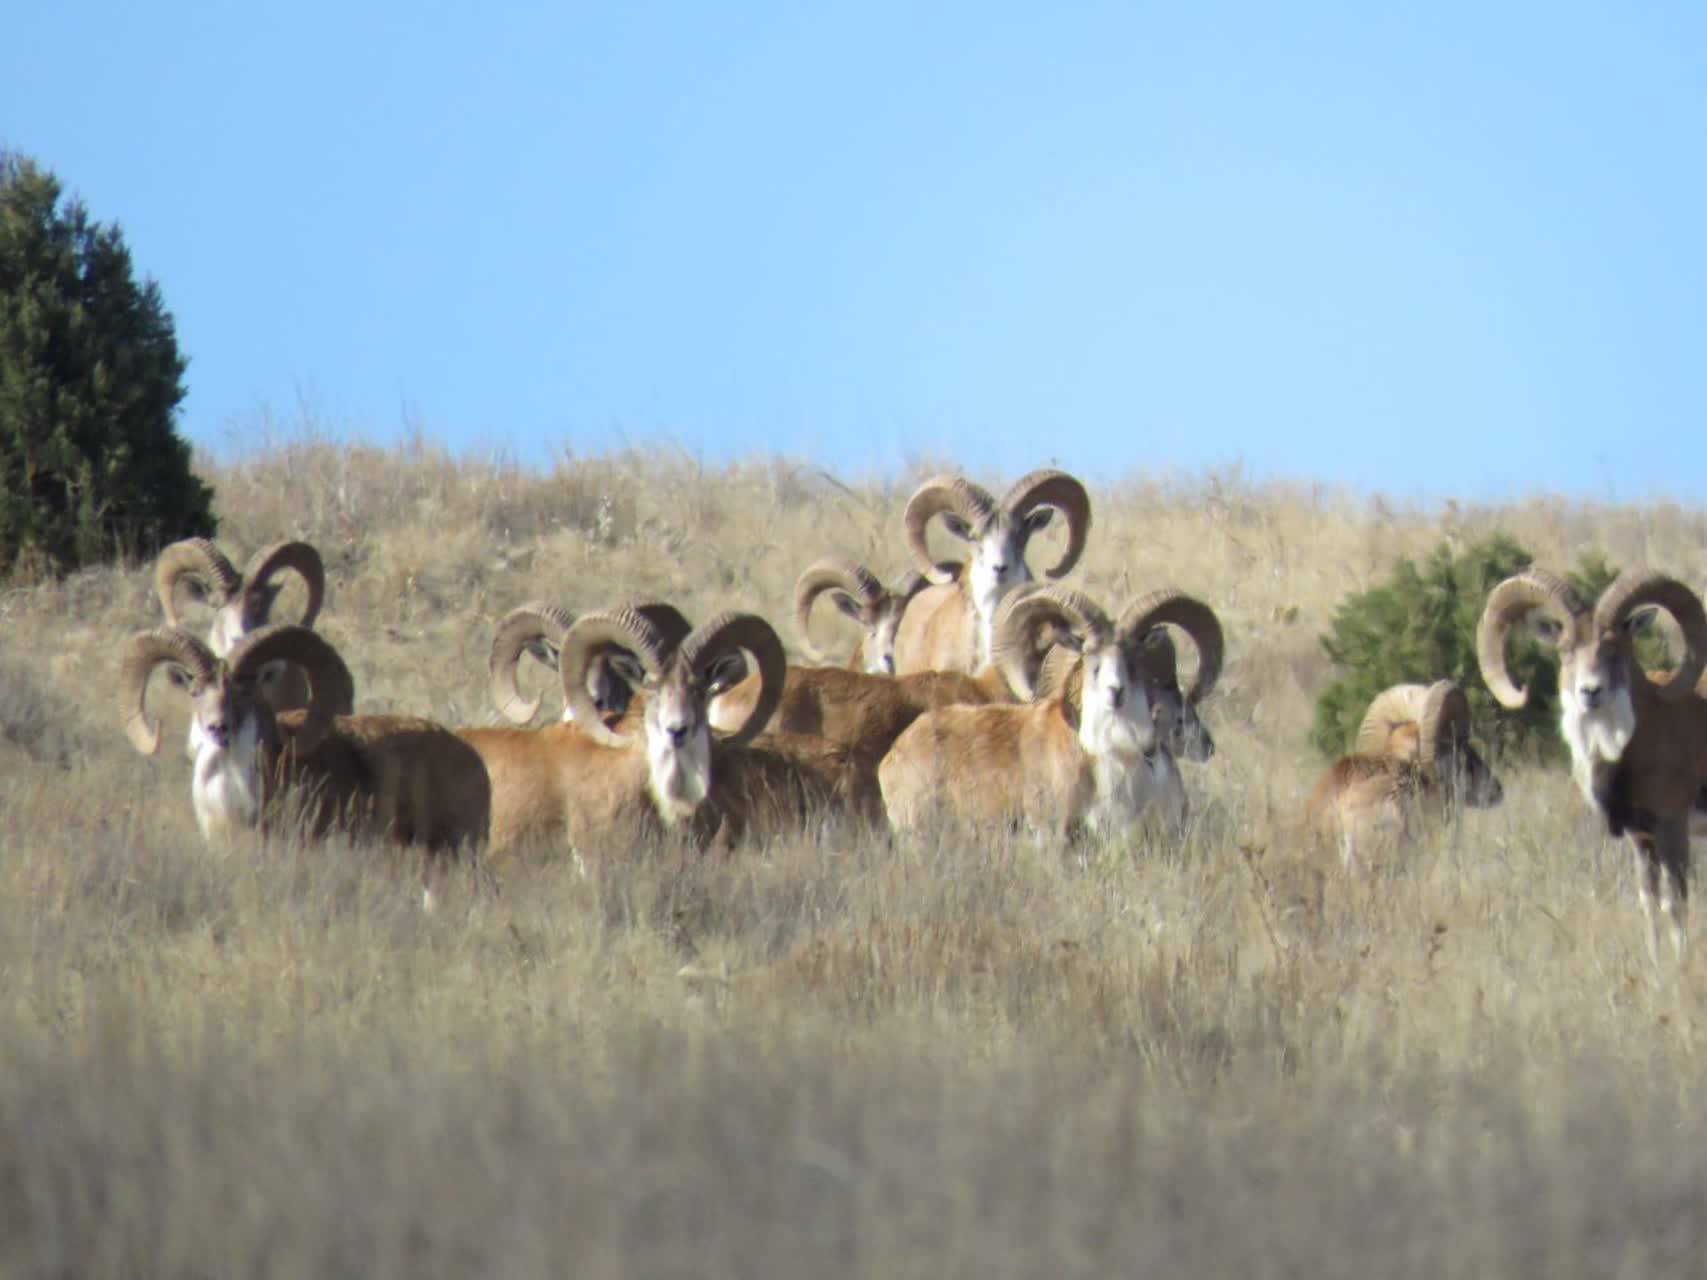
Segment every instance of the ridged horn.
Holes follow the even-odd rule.
[[[1147,633],[1161,625],[1175,625],[1189,636],[1198,654],[1198,667],[1191,688],[1183,692],[1186,701],[1195,704],[1212,692],[1222,670],[1225,650],[1224,634],[1216,612],[1202,601],[1174,588],[1164,588],[1136,598],[1121,613],[1115,629],[1123,648],[1135,656],[1135,648]]]
[[[1506,659],[1506,643],[1511,625],[1527,612],[1540,608],[1562,626],[1561,643],[1567,643],[1577,620],[1588,609],[1565,580],[1542,569],[1528,568],[1498,584],[1490,594],[1478,623],[1476,639],[1479,668],[1485,683],[1501,705],[1515,710],[1527,704],[1528,688],[1516,686],[1509,674]]]
[[[1648,605],[1656,606],[1670,613],[1682,631],[1685,650],[1677,670],[1668,683],[1659,686],[1660,696],[1670,701],[1692,696],[1707,660],[1707,616],[1699,597],[1679,580],[1657,572],[1627,569],[1608,586],[1595,606],[1594,619],[1597,630],[1620,626],[1635,608]]]
[[[738,729],[720,738],[725,745],[740,746],[752,740],[766,727],[781,701],[786,670],[786,655],[780,638],[768,622],[755,614],[726,611],[702,624],[681,644],[678,659],[697,673],[719,657],[731,651],[743,650],[752,655],[758,670],[760,688],[752,710]]]
[[[795,602],[795,623],[804,651],[814,662],[829,661],[811,642],[809,629],[811,612],[819,596],[829,590],[841,590],[859,602],[863,613],[869,613],[880,605],[886,593],[880,581],[864,566],[850,560],[838,558],[824,558],[813,563],[800,576],[796,583]]]
[[[928,478],[910,498],[903,515],[905,536],[916,565],[931,584],[944,585],[954,580],[953,575],[931,557],[926,538],[926,530],[931,520],[947,511],[957,514],[975,529],[981,528],[998,510],[995,500],[987,491],[962,476],[945,473]]]
[[[521,654],[535,643],[544,644],[555,654],[560,654],[563,638],[576,619],[573,614],[560,606],[542,601],[530,601],[513,609],[501,619],[494,631],[489,657],[490,690],[496,707],[506,720],[518,725],[529,724],[539,711],[542,697],[524,698],[518,684],[518,667]]]
[[[1426,769],[1432,769],[1440,751],[1449,744],[1461,746],[1469,742],[1471,730],[1471,709],[1466,695],[1452,680],[1440,680],[1427,687],[1419,721],[1420,764]]]
[[[301,576],[307,589],[307,603],[298,625],[312,628],[325,600],[325,571],[321,555],[312,544],[298,540],[286,540],[273,543],[257,551],[251,558],[243,576],[243,590],[246,596],[258,596],[267,586],[274,575],[285,570],[293,570]],[[257,625],[267,620],[258,617],[249,620]]]
[[[303,724],[291,740],[299,753],[312,750],[332,728],[333,717],[353,714],[354,682],[351,673],[335,647],[322,635],[300,624],[273,623],[247,633],[232,648],[225,659],[234,678],[257,672],[268,663],[281,661],[299,666],[305,673],[310,687],[310,699]]]
[[[1372,699],[1358,730],[1353,753],[1360,756],[1382,756],[1387,754],[1388,743],[1392,730],[1403,723],[1421,723],[1429,688],[1417,682],[1392,686],[1382,691]]]
[[[212,541],[202,538],[191,538],[172,543],[162,550],[155,565],[155,587],[169,627],[178,623],[174,599],[176,588],[186,576],[203,582],[210,603],[216,607],[224,604],[241,585],[242,580],[232,563]]]
[[[1037,639],[1040,629],[1053,623],[1079,638],[1081,648],[1094,648],[1107,641],[1115,632],[1103,609],[1082,592],[1064,587],[1040,587],[1010,592],[1002,601],[993,623],[991,660],[1022,700],[1033,701],[1042,693],[1043,683],[1033,672],[1039,646]],[[1053,675],[1056,684],[1062,684],[1065,672]]]
[[[1035,696],[1039,698],[1049,697],[1066,689],[1070,675],[1076,668],[1079,662],[1079,655],[1071,649],[1062,645],[1052,645],[1044,656],[1039,668],[1036,683]]]
[[[1045,576],[1052,579],[1062,578],[1076,566],[1085,548],[1091,521],[1091,507],[1087,491],[1077,478],[1061,470],[1041,469],[1029,473],[1014,484],[1003,498],[1002,506],[1016,517],[1022,517],[1039,507],[1052,507],[1061,511],[1068,522],[1068,544],[1057,564],[1045,571]]]
[[[564,634],[559,655],[560,683],[575,724],[585,733],[607,746],[624,746],[631,740],[631,735],[615,733],[604,724],[585,683],[591,662],[613,648],[631,653],[640,661],[647,681],[657,678],[670,650],[656,625],[634,605],[624,605],[580,616]]]
[[[149,679],[156,667],[164,663],[173,663],[186,669],[191,675],[193,691],[213,677],[218,660],[204,642],[187,631],[175,626],[139,631],[131,636],[124,649],[120,667],[119,690],[126,737],[140,754],[151,755],[159,748],[160,724],[149,716],[146,705],[146,692]]]

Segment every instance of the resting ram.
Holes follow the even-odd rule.
[[[153,754],[159,746],[159,725],[146,704],[150,675],[165,666],[190,702],[193,765],[191,799],[198,828],[209,843],[218,843],[245,829],[301,830],[315,838],[336,830],[444,851],[485,840],[490,792],[486,772],[478,756],[446,729],[410,715],[343,715],[353,700],[353,681],[337,650],[313,631],[291,624],[268,624],[241,636],[223,658],[190,632],[174,627],[137,632],[126,644],[121,662],[120,689],[127,738],[140,753]],[[278,662],[303,673],[310,705],[300,710],[278,713],[260,693],[260,672]]]
[[[944,474],[930,478],[913,494],[903,514],[906,537],[918,570],[930,584],[919,592],[902,613],[895,640],[895,670],[899,673],[929,670],[977,672],[992,659],[991,636],[996,611],[1003,597],[1013,588],[1032,579],[1024,556],[1030,537],[1049,523],[1057,509],[1066,515],[1069,542],[1059,561],[1045,572],[1053,580],[1069,574],[1082,555],[1089,530],[1091,510],[1088,495],[1078,479],[1058,470],[1037,470],[1020,479],[1000,500],[963,476]],[[968,545],[968,559],[964,565],[938,564],[931,555],[925,537],[930,523],[940,517],[947,533]]]
[[[1446,679],[1429,685],[1403,684],[1391,687],[1373,699],[1358,732],[1354,752],[1336,761],[1318,780],[1306,804],[1305,825],[1312,834],[1337,842],[1345,869],[1354,870],[1361,850],[1380,840],[1402,845],[1414,837],[1416,820],[1437,821],[1448,817],[1460,803],[1472,807],[1496,806],[1503,797],[1503,786],[1471,744],[1471,712],[1468,699],[1455,683]]]
[[[1157,733],[1148,672],[1130,655],[1142,636],[1167,619],[1162,611],[1123,613],[1119,628],[1084,594],[1058,585],[1016,594],[1000,610],[992,657],[1014,688],[1030,698],[1036,688],[1027,661],[1044,632],[1076,653],[1076,666],[1052,693],[1018,705],[951,706],[925,713],[899,737],[878,770],[889,821],[897,831],[917,831],[943,819],[978,826],[1017,826],[1071,835],[1082,829],[1113,831],[1129,826],[1168,784],[1170,758]]]
[[[1654,898],[1669,921],[1674,954],[1681,956],[1685,945],[1692,812],[1707,780],[1707,701],[1695,691],[1707,662],[1707,614],[1695,593],[1677,579],[1650,571],[1627,570],[1610,584],[1591,608],[1558,576],[1533,567],[1503,581],[1490,594],[1477,628],[1478,657],[1483,678],[1500,704],[1515,709],[1527,704],[1528,690],[1515,684],[1507,670],[1505,643],[1513,623],[1529,614],[1541,619],[1536,629],[1552,641],[1559,656],[1560,729],[1571,752],[1573,774],[1582,792],[1614,837],[1627,834],[1638,857],[1638,883],[1651,959],[1659,962]],[[1682,630],[1685,653],[1670,681],[1659,685],[1646,676],[1636,658],[1634,640],[1660,609],[1670,613]]]
[[[694,629],[668,605],[627,605],[579,617],[563,636],[558,675],[574,721],[533,730],[505,727],[464,729],[460,734],[486,761],[493,783],[493,846],[500,852],[527,838],[563,836],[578,851],[596,850],[645,832],[682,831],[696,844],[735,842],[748,832],[797,825],[820,808],[875,806],[875,781],[862,798],[851,755],[832,744],[770,733],[761,738],[780,698],[786,659],[775,631],[756,614],[724,613]],[[744,720],[727,735],[714,737],[706,709],[709,697],[744,675],[749,652],[758,668],[761,692]],[[588,691],[588,671],[602,661],[637,691],[623,718],[608,724]]]

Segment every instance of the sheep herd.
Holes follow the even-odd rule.
[[[1117,837],[1143,822],[1177,833],[1191,810],[1180,761],[1205,762],[1215,749],[1200,713],[1223,668],[1226,640],[1213,606],[1173,587],[1148,591],[1111,609],[1064,582],[1088,545],[1092,502],[1079,479],[1052,468],[1028,473],[999,498],[959,474],[932,476],[909,499],[902,522],[913,568],[890,588],[864,566],[831,557],[807,565],[797,581],[794,622],[816,666],[789,665],[780,635],[760,614],[732,610],[695,623],[666,601],[630,600],[578,616],[545,601],[517,606],[494,629],[490,689],[503,725],[456,728],[401,714],[353,715],[354,680],[338,651],[312,629],[326,596],[321,558],[309,543],[288,540],[260,550],[242,573],[208,540],[185,540],[163,550],[154,575],[166,625],[132,635],[122,657],[120,689],[127,738],[143,754],[158,750],[159,728],[147,705],[151,676],[162,668],[189,700],[193,811],[204,839],[218,843],[240,829],[341,832],[447,855],[480,849],[490,859],[539,840],[588,856],[653,836],[719,849],[832,820],[908,835],[943,828],[1021,830],[1064,842],[1088,833]],[[1654,900],[1683,950],[1691,820],[1707,780],[1707,704],[1697,687],[1707,655],[1707,614],[1691,590],[1663,574],[1627,571],[1590,607],[1559,579],[1532,568],[1491,591],[1476,638],[1482,675],[1501,704],[1521,707],[1527,695],[1506,674],[1506,636],[1521,618],[1560,652],[1561,727],[1581,790],[1615,836],[1627,834],[1636,852],[1650,948],[1657,959]],[[1371,703],[1352,752],[1326,770],[1302,809],[1301,834],[1336,849],[1348,872],[1375,842],[1401,844],[1454,807],[1498,804],[1504,788],[1472,746],[1469,700],[1450,680],[1390,688]],[[1646,673],[1635,659],[1634,638],[1663,609],[1681,626],[1686,654],[1677,673]],[[806,636],[815,606],[826,597],[859,631],[845,664],[828,663]],[[525,656],[556,669],[563,717],[535,728],[541,700],[521,694],[517,669]],[[1066,549],[1038,582],[1025,561],[1029,539],[1059,516],[1066,524]],[[303,578],[309,602],[298,624],[270,620],[287,570]],[[215,609],[206,640],[179,624],[179,598],[186,586]],[[933,523],[965,549],[961,560],[933,560],[926,538]],[[1179,680],[1175,633],[1189,640],[1197,657],[1189,687]]]

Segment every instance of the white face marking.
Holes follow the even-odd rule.
[[[710,735],[703,709],[694,695],[671,680],[656,690],[647,705],[644,724],[650,791],[666,826],[689,817],[706,798],[710,785]]]
[[[865,671],[870,674],[895,675],[894,655],[895,642],[900,618],[900,609],[888,607],[879,618],[874,628],[867,636],[864,643]]]
[[[241,830],[251,829],[259,823],[264,796],[260,765],[258,722],[252,713],[242,716],[233,733],[223,736],[208,733],[198,717],[191,724],[191,740],[194,757],[192,800],[198,827],[206,841],[214,843]]]
[[[209,647],[216,656],[225,657],[246,632],[244,627],[240,601],[235,601],[217,610],[209,635]]]
[[[1573,774],[1584,793],[1593,805],[1592,775],[1595,764],[1615,762],[1620,759],[1635,731],[1636,715],[1628,687],[1620,687],[1609,695],[1597,694],[1592,706],[1585,706],[1583,697],[1575,689],[1567,690],[1561,698],[1561,731],[1571,751]]]
[[[1081,744],[1087,753],[1095,757],[1110,756],[1130,765],[1154,748],[1156,739],[1154,718],[1144,682],[1132,680],[1123,653],[1112,645],[1085,654],[1079,733]]]
[[[1572,753],[1573,776],[1593,805],[1592,778],[1595,765],[1618,761],[1634,733],[1636,716],[1630,694],[1625,649],[1611,632],[1583,638],[1583,642],[1564,652],[1559,675],[1561,731]]]

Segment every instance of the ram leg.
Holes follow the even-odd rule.
[[[1654,914],[1655,899],[1669,927],[1674,959],[1681,961],[1687,942],[1689,847],[1689,817],[1656,821],[1651,831],[1632,831],[1630,835],[1638,856],[1638,887],[1647,933],[1650,958],[1655,967],[1659,966],[1658,923]]]

